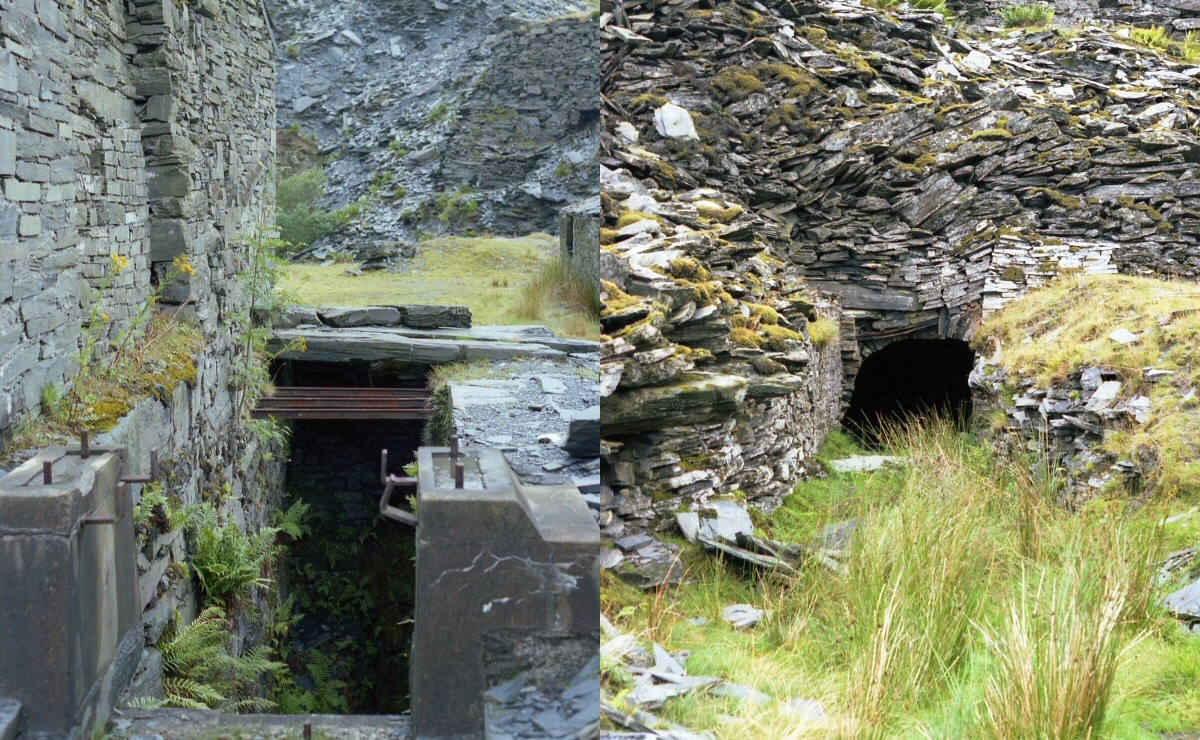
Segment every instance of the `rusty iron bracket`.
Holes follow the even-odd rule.
[[[390,498],[395,487],[402,486],[415,488],[418,483],[417,479],[397,476],[388,476],[383,493],[380,500],[379,510],[381,515],[409,526],[416,527],[419,519],[415,513],[390,505]]]
[[[410,511],[390,505],[390,498],[395,487],[402,486],[416,488],[418,482],[415,478],[392,476],[387,473],[387,465],[388,451],[384,448],[381,452],[381,464],[380,473],[381,481],[385,487],[379,503],[379,511],[381,515],[400,522],[408,526],[416,527],[418,523],[418,518],[416,514]]]
[[[114,524],[122,520],[125,514],[125,500],[127,492],[127,483],[121,480],[116,487],[116,517],[112,517],[88,516],[81,519],[81,526],[91,524],[95,525],[102,524]]]

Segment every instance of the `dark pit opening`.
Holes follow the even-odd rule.
[[[850,404],[843,419],[843,426],[864,441],[873,443],[878,442],[880,430],[888,424],[905,423],[914,418],[942,417],[964,425],[973,410],[968,378],[975,360],[975,354],[968,343],[960,340],[908,339],[889,344],[865,358],[857,375]]]
[[[290,458],[285,483],[287,506],[302,500],[310,506],[306,521],[311,531],[291,545],[284,578],[298,618],[286,639],[286,659],[295,684],[296,704],[285,710],[324,713],[399,713],[409,710],[409,672],[415,580],[414,529],[378,515],[381,449],[387,449],[389,473],[403,475],[403,466],[414,461],[421,442],[422,421],[386,419],[294,419],[292,425]],[[373,379],[378,384],[388,373],[372,372],[369,363],[293,363],[286,383],[363,388]],[[406,373],[393,374],[381,387],[401,385]],[[392,506],[400,506],[408,491],[399,491],[392,497]]]

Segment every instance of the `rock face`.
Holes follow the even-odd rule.
[[[602,386],[614,409],[624,409],[623,395],[647,387],[661,394],[697,369],[756,378],[769,416],[798,396],[791,387],[828,388],[827,372],[841,372],[847,399],[863,355],[904,337],[972,339],[983,313],[1064,271],[1200,275],[1200,139],[1193,132],[1199,112],[1197,70],[1176,57],[1139,45],[1125,32],[1089,27],[1074,33],[982,34],[964,39],[939,13],[908,9],[891,15],[847,2],[781,3],[771,7],[718,2],[686,7],[662,5],[633,14],[606,5],[602,17],[604,92],[601,175],[605,217],[601,277],[612,282],[603,324],[608,337]],[[681,489],[686,435],[635,411],[624,425],[643,445],[634,454],[630,439],[614,439],[609,477],[622,516],[662,509],[650,499],[671,497],[660,489],[647,496],[648,467]],[[763,331],[762,302],[798,327],[786,307],[797,296],[823,309],[839,326],[841,358]],[[737,485],[754,499],[745,477],[783,490],[794,469],[744,477]],[[687,111],[699,138],[680,136],[678,114],[669,128],[662,110]],[[713,473],[715,491],[730,490],[730,471]],[[773,421],[790,433],[800,417],[786,415]],[[672,349],[678,344],[709,352],[694,358]],[[829,424],[812,425],[818,443]]]
[[[346,249],[365,239],[413,238],[418,225],[425,230],[484,228],[506,233],[552,231],[559,207],[596,192],[599,69],[597,55],[579,50],[596,48],[598,28],[589,3],[572,0],[505,0],[501,2],[397,3],[386,0],[340,0],[320,4],[309,0],[269,0],[268,5],[281,44],[276,57],[280,66],[279,103],[281,129],[294,124],[319,140],[321,154],[336,154],[327,165],[330,205],[339,206],[367,195],[371,203],[359,219],[330,238],[332,244]],[[436,196],[470,186],[480,207],[467,223],[446,225],[438,218]],[[384,191],[368,189],[389,177]]]

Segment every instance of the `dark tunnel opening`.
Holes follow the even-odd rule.
[[[890,424],[903,424],[914,418],[938,416],[962,425],[966,423],[972,411],[972,400],[968,379],[975,360],[975,353],[967,342],[959,340],[907,339],[886,346],[865,358],[857,375],[850,404],[843,419],[843,427],[864,442],[878,443],[881,429]]]

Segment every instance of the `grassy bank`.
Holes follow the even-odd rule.
[[[801,484],[782,508],[759,524],[774,539],[806,542],[826,523],[859,518],[847,574],[839,576],[814,561],[794,580],[770,579],[685,545],[682,553],[688,576],[682,586],[649,598],[606,576],[602,607],[617,627],[676,651],[689,650],[688,674],[713,676],[753,687],[783,701],[798,698],[821,700],[830,718],[818,726],[779,711],[778,707],[699,693],[666,702],[661,715],[697,730],[711,730],[722,740],[781,738],[1162,738],[1162,733],[1200,727],[1200,641],[1185,636],[1155,602],[1161,591],[1151,580],[1164,553],[1200,540],[1199,516],[1160,526],[1163,515],[1181,508],[1181,502],[1133,509],[1120,501],[1098,501],[1074,515],[1053,505],[1058,480],[1034,459],[1009,460],[995,456],[985,442],[946,427],[895,434],[890,452],[908,457],[908,466],[871,473],[839,474]],[[751,603],[770,612],[753,630],[738,631],[721,621],[721,609],[733,603]],[[630,686],[620,670],[608,665],[606,691],[618,701]],[[838,435],[829,454],[842,456],[850,444]]]
[[[595,339],[599,337],[598,313],[575,297],[573,292],[547,289],[542,274],[556,271],[557,239],[545,234],[535,234],[520,238],[481,237],[475,238],[443,237],[422,242],[420,255],[407,263],[404,272],[367,272],[359,276],[345,275],[352,264],[319,265],[307,264],[289,265],[279,288],[295,295],[299,302],[309,305],[347,306],[398,303],[457,304],[470,307],[476,325],[543,323],[560,335]]]

